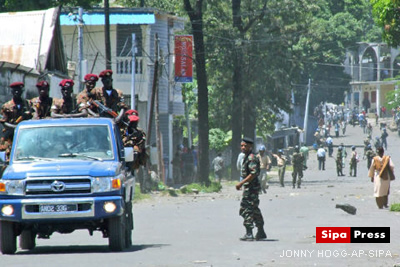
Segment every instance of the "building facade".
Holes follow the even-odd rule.
[[[387,80],[397,76],[400,72],[400,66],[399,49],[390,47],[383,43],[359,43],[356,49],[347,51],[345,66],[345,72],[352,77],[351,85],[351,89],[346,98],[347,107],[354,108],[364,109],[370,114],[378,113],[381,117],[380,107],[384,106],[386,102],[386,97],[387,92],[394,90],[398,80]]]
[[[140,118],[139,126],[146,131],[150,129],[148,125],[151,105],[151,97],[154,81],[157,80],[158,88],[157,98],[159,115],[159,128],[161,139],[165,178],[172,177],[172,168],[170,164],[173,157],[174,149],[182,140],[182,136],[177,135],[173,125],[174,116],[184,115],[184,106],[180,84],[174,82],[174,37],[176,33],[184,29],[184,20],[180,18],[158,10],[145,8],[110,8],[109,17],[110,22],[111,62],[113,73],[113,83],[114,87],[123,91],[126,104],[132,108],[138,110]],[[75,78],[76,84],[82,84],[74,89],[78,91],[83,89],[82,79],[86,73],[93,73],[98,74],[106,68],[104,26],[105,22],[104,9],[95,9],[83,12],[81,17],[77,9],[62,12],[60,17],[64,46],[69,63],[71,76]],[[150,140],[152,155],[155,150],[153,144],[156,144],[155,120],[153,118]],[[154,67],[157,53],[160,66],[158,79],[154,78]],[[82,45],[78,48],[79,37]],[[100,80],[97,86],[102,86]],[[151,155],[152,159],[156,158]]]

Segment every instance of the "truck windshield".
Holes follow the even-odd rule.
[[[58,126],[44,127],[22,128],[18,131],[18,134],[14,140],[16,146],[13,158],[14,161],[23,161],[52,160],[56,159],[63,160],[69,160],[77,158],[91,160],[105,160],[114,158],[114,152],[112,148],[110,133],[107,126],[98,125],[92,126],[85,125],[83,126]],[[65,156],[67,155],[74,155],[72,156]]]

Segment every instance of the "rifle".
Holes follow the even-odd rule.
[[[99,113],[106,113],[110,115],[114,118],[117,118],[118,116],[118,114],[114,111],[111,109],[107,107],[97,100],[91,100],[90,103],[97,107],[99,111]]]
[[[98,108],[99,112],[99,114],[102,113],[106,113],[112,116],[114,119],[118,117],[118,113],[114,111],[110,108],[109,108],[100,102],[101,101],[95,100],[90,100],[89,103],[92,104]],[[119,121],[123,123],[127,126],[130,125],[122,119]]]

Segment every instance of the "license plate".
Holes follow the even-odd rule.
[[[75,204],[56,204],[52,205],[40,205],[39,208],[39,212],[44,213],[51,213],[66,212],[77,211],[77,205]]]

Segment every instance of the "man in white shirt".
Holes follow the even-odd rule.
[[[317,157],[319,164],[319,170],[325,170],[326,151],[323,147],[322,144],[317,151]]]

